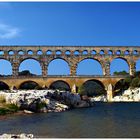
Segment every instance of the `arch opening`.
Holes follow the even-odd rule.
[[[132,78],[131,77],[127,77],[127,78],[119,80],[115,85],[113,91],[114,89],[114,93],[113,96],[120,95],[122,95],[123,92],[129,88]]]
[[[71,53],[68,49],[65,53],[65,55],[70,55]]]
[[[32,58],[29,58],[24,60],[20,63],[19,68],[19,75],[22,76],[32,76],[41,75],[42,74],[42,70],[40,64],[37,60]]]
[[[50,89],[52,89],[57,90],[55,89],[66,91],[71,91],[69,84],[67,82],[60,80],[54,82],[50,85]]]
[[[0,76],[2,77],[7,76],[11,76],[12,74],[12,66],[10,61],[4,59],[0,59]]]
[[[10,89],[8,85],[4,82],[0,81],[0,90],[9,90]]]
[[[24,55],[24,53],[21,49],[20,51],[18,51],[19,56],[20,55]]]
[[[136,72],[140,72],[140,60],[139,58],[136,62]]]
[[[38,50],[37,53],[37,55],[42,55],[43,54],[42,50]]]
[[[106,91],[104,85],[102,84],[103,83],[97,80],[89,80],[84,83],[83,84],[78,90],[78,92],[82,95],[86,95],[90,97],[104,95],[106,95]]]
[[[85,50],[81,53],[84,55],[88,55],[88,51],[86,50]]]
[[[14,51],[11,50],[7,53],[10,55],[14,55]]]
[[[94,50],[92,50],[91,53],[92,55],[96,55],[96,51]]]
[[[77,75],[103,75],[103,72],[101,64],[100,65],[99,61],[96,60],[91,58],[86,58],[88,59],[85,59],[79,62],[77,68]]]
[[[4,55],[4,51],[0,51],[0,55]]]
[[[112,60],[110,67],[110,71],[111,75],[129,75],[129,66],[127,60],[126,60],[122,58],[116,58]]]
[[[113,55],[113,51],[111,50],[109,50],[108,53],[108,55]]]
[[[49,49],[47,52],[46,50],[46,55],[51,55],[52,53],[51,49],[50,51]]]
[[[57,50],[56,53],[56,55],[61,55],[63,53],[59,50]]]
[[[28,50],[30,51],[27,51],[28,56],[29,55],[33,55],[33,51],[32,50]]]
[[[101,50],[100,53],[100,55],[104,55],[105,54],[104,50]]]
[[[40,88],[39,84],[33,81],[25,81],[27,82],[23,82],[19,87],[19,89],[26,89],[27,90],[36,89]]]
[[[77,49],[75,52],[74,50],[74,55],[76,56],[80,55],[80,53]]]
[[[129,49],[128,51],[127,49],[124,53],[124,55],[129,55],[130,53]]]
[[[53,59],[52,62],[51,60],[48,66],[48,75],[69,75],[70,73],[70,68],[67,61],[60,58],[55,58],[57,59]]]

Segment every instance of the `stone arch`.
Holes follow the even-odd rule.
[[[0,81],[0,90],[9,90],[10,89],[9,85],[2,81]]]
[[[35,53],[38,55],[43,55],[43,54],[42,50],[39,50]]]
[[[116,53],[116,55],[121,55],[121,50],[117,50]]]
[[[108,55],[113,55],[113,51],[112,50],[108,50]]]
[[[19,89],[36,89],[40,87],[40,86],[37,82],[30,80],[22,82],[19,86]]]
[[[82,53],[82,55],[88,55],[88,50],[83,50]]]
[[[34,54],[32,50],[28,50],[27,53],[29,55],[33,55]]]
[[[66,50],[65,52],[65,56],[66,54],[67,56],[71,54],[70,50]]]
[[[51,59],[48,63],[48,75],[69,75],[70,73],[70,66],[68,60],[65,59],[60,57],[55,58]],[[56,73],[57,74],[52,74],[52,73]],[[65,65],[65,67],[62,66]],[[57,68],[57,72],[56,70]]]
[[[80,55],[80,51],[79,50],[75,50],[73,54],[76,56],[79,56]]]
[[[0,58],[0,75],[12,75],[12,65],[11,61],[8,60],[4,58]]]
[[[8,53],[8,55],[14,55],[16,53],[12,50],[9,50]]]
[[[32,70],[30,71],[32,74],[41,75],[42,74],[42,70],[41,65],[38,59],[31,57],[27,57],[29,58],[22,59],[19,64],[18,71],[21,72],[21,70],[19,69],[22,69],[22,71],[27,70]],[[25,66],[24,61],[26,63],[27,62],[28,64],[32,64],[31,65],[27,65],[27,64]],[[22,66],[23,68],[19,68]],[[31,61],[33,62],[30,62]],[[22,65],[23,63],[23,66]],[[41,69],[38,69],[39,68]]]
[[[81,86],[81,88],[80,86],[78,90],[81,94],[85,94],[89,96],[96,96],[104,94],[106,95],[107,93],[105,89],[105,85],[99,80],[93,79],[89,80],[88,80],[84,82]]]
[[[136,60],[136,71],[140,71],[140,58]]]
[[[68,91],[71,91],[70,85],[65,81],[61,80],[57,80],[57,81],[52,82],[49,87],[51,89],[56,89]]]
[[[125,92],[123,91],[129,88],[129,86],[128,82],[125,81],[125,79],[121,79],[115,83],[113,89],[114,93],[113,91],[115,97],[115,95],[123,94],[121,93]],[[129,78],[129,77],[128,76],[128,78]]]
[[[105,51],[104,50],[100,50],[99,54],[100,52],[100,55],[104,55],[105,53]]]
[[[24,55],[26,53],[22,50],[19,50],[18,53],[18,55]]]
[[[118,70],[118,68],[121,69],[121,71],[126,71],[128,74],[130,70],[130,65],[129,62],[128,62],[129,60],[126,59],[122,57],[116,57],[112,59],[112,61],[110,62],[110,72],[112,76],[114,71],[115,72],[115,71],[120,72],[120,70]],[[116,64],[112,64],[112,63],[116,63]],[[115,71],[113,70],[115,68]],[[121,63],[119,61],[121,61]],[[122,64],[124,64],[122,65]],[[116,61],[116,62],[115,61]],[[117,62],[118,61],[118,62]],[[119,62],[119,63],[118,62]],[[125,63],[124,63],[125,62]],[[119,64],[119,65],[118,65]],[[124,68],[125,67],[125,68]],[[123,69],[122,69],[123,68]]]
[[[57,55],[61,55],[62,53],[62,51],[60,50],[56,50],[55,54]]]
[[[5,52],[2,50],[0,50],[0,55],[4,55]]]
[[[92,55],[96,55],[97,53],[97,51],[96,50],[92,50],[91,53]]]
[[[124,55],[130,55],[130,51],[129,50],[125,50]]]
[[[46,53],[46,55],[52,55],[52,51],[51,50],[47,50]]]
[[[133,55],[138,55],[139,54],[137,50],[133,50]]]
[[[101,63],[98,59],[92,58],[85,58],[81,60],[77,63],[77,70],[76,70],[78,75],[103,75],[103,68]],[[90,69],[88,69],[90,74],[89,74],[85,71],[87,71],[85,68],[89,67],[86,65],[89,65]],[[97,74],[97,70],[98,72],[101,74]],[[84,64],[84,60],[85,62],[87,64]],[[94,68],[96,66],[97,66],[95,70]],[[93,67],[91,66],[92,64],[93,66]],[[82,70],[82,72],[79,71]],[[91,69],[92,68],[94,69]]]

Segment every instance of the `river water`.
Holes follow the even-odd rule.
[[[90,108],[74,109],[69,111],[58,113],[41,113],[29,115],[12,116],[7,118],[4,120],[0,120],[0,134],[7,133],[16,133],[14,134],[23,133],[32,133],[37,138],[92,138],[118,138],[122,137],[129,138],[140,138],[140,103],[96,103],[94,107]]]

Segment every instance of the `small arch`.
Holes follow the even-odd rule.
[[[116,53],[116,55],[121,55],[121,51],[119,50],[117,50]]]
[[[113,55],[113,51],[112,50],[108,50],[108,55]]]
[[[27,53],[29,55],[33,55],[33,51],[32,50],[28,50]]]
[[[81,53],[84,55],[88,55],[88,51],[86,50],[85,50]]]
[[[40,87],[39,84],[33,81],[26,81],[22,83],[21,83],[19,87],[19,89],[27,89],[25,90],[29,89],[27,90],[32,89],[38,89]]]
[[[82,84],[82,85],[78,90],[81,95],[85,95],[93,97],[92,96],[106,95],[106,92],[105,87],[102,82],[98,80],[92,79],[93,80],[88,80]]]
[[[57,50],[56,53],[56,55],[61,55],[63,53],[59,50]]]
[[[0,50],[0,55],[4,55],[4,51]]]
[[[47,52],[46,50],[46,55],[51,55],[52,53],[51,49],[50,51],[49,49]]]
[[[76,56],[80,55],[80,53],[77,49],[75,52],[74,50],[74,55]]]
[[[18,52],[19,55],[24,55],[24,51],[20,50]]]
[[[105,54],[104,50],[101,50],[100,53],[100,55],[104,55]]]
[[[57,80],[59,81],[56,81],[52,83],[51,82],[50,89],[56,89],[60,90],[71,91],[70,87],[68,83],[62,80]]]
[[[138,51],[136,50],[134,50],[133,53],[133,55],[138,55]]]
[[[65,55],[70,55],[71,53],[68,49],[66,52],[65,50]]]
[[[124,55],[129,55],[130,53],[129,49],[128,51],[127,49],[124,53]]]
[[[14,55],[14,51],[11,50],[9,51],[8,52],[9,55]]]
[[[1,81],[0,82],[0,90],[9,90],[10,88],[9,87],[5,82]]]
[[[43,54],[42,50],[38,50],[37,53],[37,55],[42,55]]]
[[[92,55],[96,55],[98,53],[94,50],[92,50],[91,53]]]

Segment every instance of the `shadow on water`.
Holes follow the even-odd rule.
[[[49,137],[50,138],[118,138],[122,137],[127,138],[139,138],[140,136],[140,132],[139,128],[140,124],[139,119],[140,121],[140,103],[95,103],[95,106],[91,108],[74,109],[69,111],[58,113],[46,113],[37,114],[22,116],[13,116],[4,121],[0,121],[0,133],[33,133],[36,137],[45,138]]]

